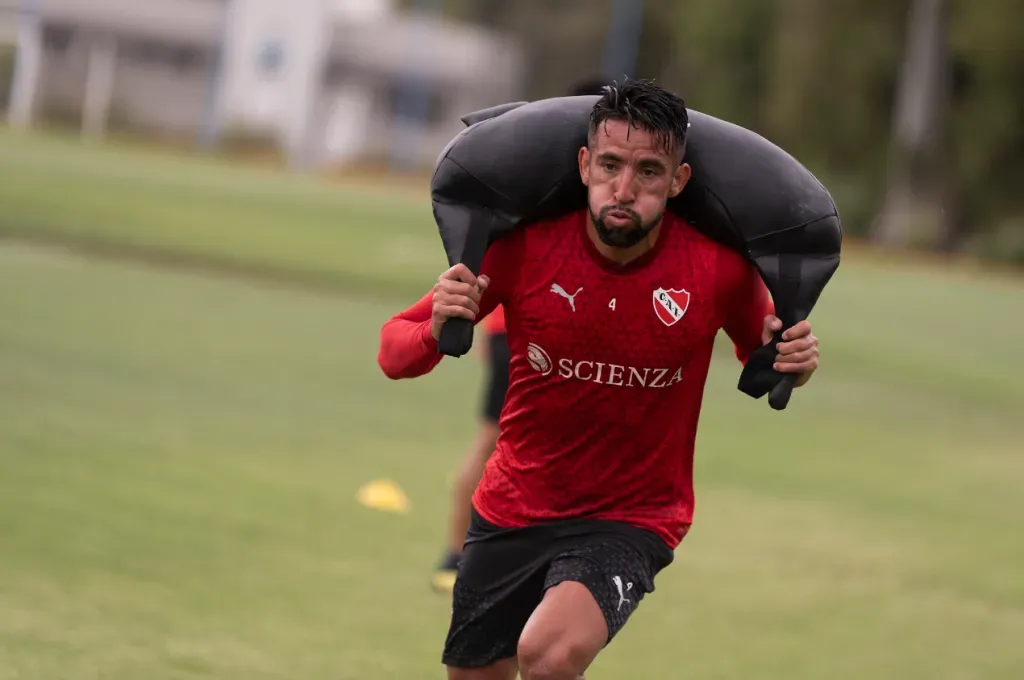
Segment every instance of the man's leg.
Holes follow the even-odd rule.
[[[588,588],[581,583],[566,581],[547,590],[541,602],[527,623],[519,640],[518,657],[523,680],[578,680],[608,641],[608,629],[602,610]]]
[[[487,368],[488,376],[483,397],[481,420],[473,445],[463,456],[451,493],[446,551],[434,576],[434,590],[450,593],[453,587],[464,541],[469,524],[471,500],[474,492],[482,476],[487,460],[494,451],[499,432],[498,423],[509,381],[510,354],[505,333],[497,333],[486,336]]]
[[[480,423],[473,445],[464,455],[459,467],[451,492],[447,541],[445,553],[434,575],[433,586],[437,592],[452,593],[463,546],[470,520],[470,512],[472,497],[481,477],[487,461],[493,451],[498,434],[498,427],[496,422],[486,420]]]
[[[584,538],[576,545],[560,553],[552,562],[545,579],[546,592],[540,604],[527,621],[518,643],[518,662],[523,680],[578,680],[602,650],[624,626],[645,595],[654,591],[654,577],[658,571],[672,561],[672,551],[651,534],[630,528],[614,532],[602,532]]]
[[[461,552],[469,525],[472,496],[481,478],[487,461],[494,450],[499,432],[496,420],[485,419],[480,422],[472,447],[463,455],[452,490],[448,532],[448,549],[457,554]]]

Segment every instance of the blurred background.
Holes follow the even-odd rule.
[[[75,678],[438,678],[450,603],[428,586],[442,544],[451,476],[476,426],[484,365],[477,355],[446,361],[423,380],[389,383],[375,365],[380,324],[424,293],[447,264],[429,207],[429,171],[467,112],[506,102],[560,96],[590,78],[651,77],[682,95],[691,108],[752,128],[794,154],[824,182],[838,203],[846,235],[843,263],[810,318],[822,343],[822,369],[782,413],[737,391],[739,368],[723,342],[711,371],[697,450],[697,523],[649,599],[587,677],[1007,679],[1024,678],[1024,278],[1024,3],[1017,0],[222,0],[0,0],[0,680]],[[364,484],[384,480],[399,499],[387,513],[359,503]]]

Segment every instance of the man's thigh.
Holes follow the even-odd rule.
[[[605,645],[608,638],[608,629],[600,607],[585,585],[577,582],[565,581],[546,590],[542,601],[528,621],[519,640],[517,659],[523,678],[545,677],[580,678]]]
[[[607,642],[611,641],[625,625],[646,595],[654,592],[654,579],[657,573],[671,561],[671,552],[665,545],[663,551],[651,551],[649,543],[631,540],[629,536],[602,535],[594,537],[558,554],[551,563],[545,581],[545,590],[567,581],[583,584],[591,594],[604,617],[607,628]]]
[[[545,595],[526,625],[518,647],[518,660],[524,677],[580,677],[599,653],[624,626],[644,596],[654,590],[654,575],[671,561],[671,550],[631,530],[621,532],[604,532],[582,537],[554,557],[545,577]]]

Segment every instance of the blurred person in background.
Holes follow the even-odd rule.
[[[470,522],[470,506],[473,493],[481,477],[487,460],[495,448],[499,432],[498,424],[508,385],[510,353],[506,337],[503,308],[499,306],[483,320],[484,333],[478,335],[478,349],[485,358],[485,378],[481,413],[475,437],[471,446],[463,455],[451,491],[449,518],[447,529],[447,548],[434,576],[433,586],[436,591],[451,594],[455,581],[462,548]]]
[[[508,385],[510,353],[506,337],[503,308],[499,306],[482,321],[484,328],[479,348],[486,361],[486,370],[482,408],[476,435],[471,446],[463,455],[451,491],[449,518],[447,530],[447,547],[433,578],[433,587],[438,592],[452,594],[463,545],[470,522],[471,498],[480,480],[488,458],[495,449],[499,431],[498,423]],[[600,95],[603,87],[610,84],[610,80],[601,75],[579,80],[570,88],[565,96]]]

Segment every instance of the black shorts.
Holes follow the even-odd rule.
[[[509,383],[510,350],[507,341],[507,335],[503,332],[489,334],[487,365],[488,376],[482,403],[482,416],[485,420],[496,424],[500,417]]]
[[[566,581],[579,582],[588,588],[601,608],[609,631],[607,643],[619,632],[645,595],[654,591],[654,576],[674,559],[673,551],[655,534],[623,523],[599,520],[576,520],[546,523],[519,529],[503,529],[488,522],[474,509],[454,589],[451,622],[442,657],[444,665],[463,668],[481,667],[516,655],[519,638],[529,618],[547,589]]]

